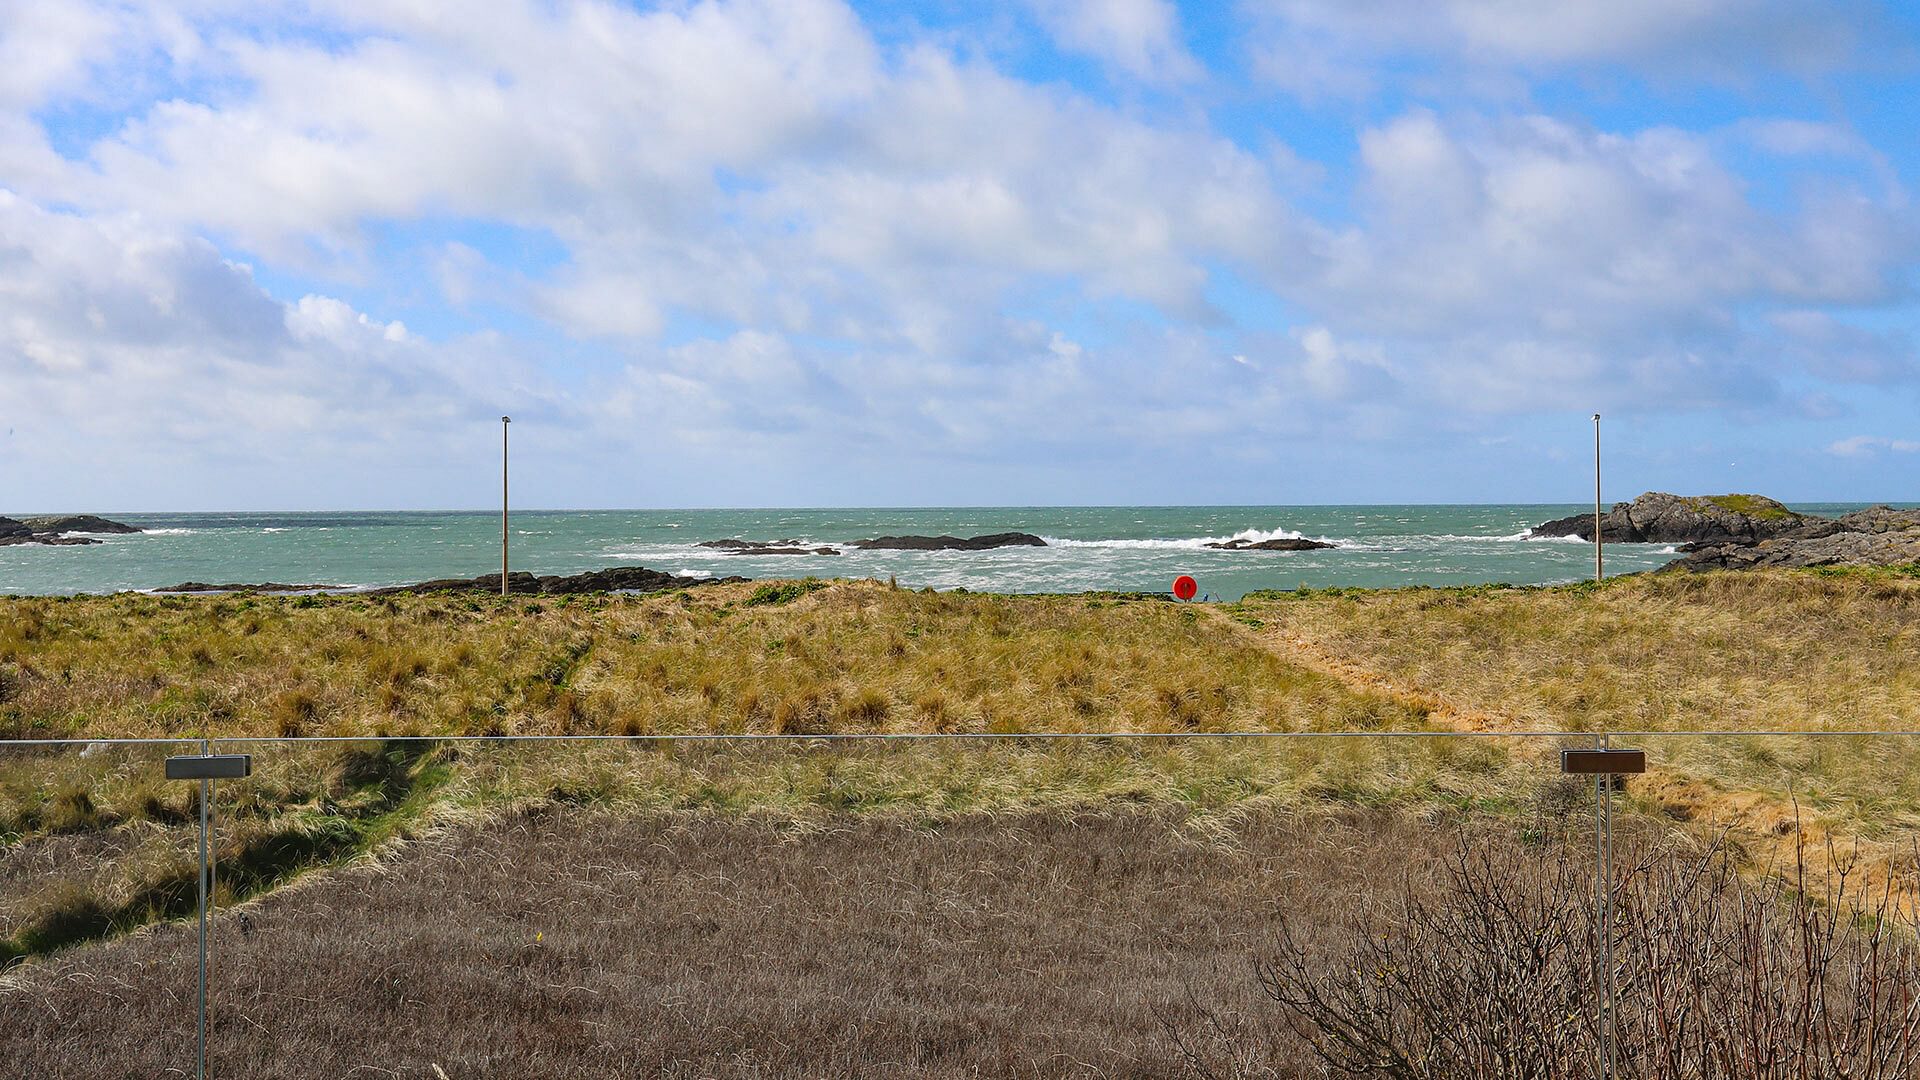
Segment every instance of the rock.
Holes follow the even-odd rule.
[[[1844,531],[1874,533],[1897,532],[1920,528],[1920,508],[1896,509],[1883,504],[1841,516],[1835,523]]]
[[[908,550],[923,551],[952,550],[975,551],[1012,546],[1046,547],[1046,542],[1038,536],[1019,532],[1006,532],[966,538],[944,535],[930,537],[910,535],[900,536],[885,536],[853,543],[853,547],[865,550]]]
[[[79,536],[66,536],[55,533],[33,533],[22,536],[12,536],[0,537],[0,546],[11,546],[29,544],[38,544],[52,546],[81,546],[98,544],[102,542],[94,538]]]
[[[347,588],[347,586],[315,584],[291,584],[271,582],[259,583],[232,583],[218,584],[190,581],[153,590],[157,594],[194,593],[239,593],[244,592],[267,593],[320,592]]]
[[[1650,491],[1627,503],[1618,503],[1602,517],[1601,538],[1609,543],[1753,543],[1799,530],[1817,531],[1828,519],[1799,514],[1770,498],[1754,495],[1680,496]],[[1594,515],[1582,514],[1547,522],[1529,531],[1532,537],[1576,536],[1587,541],[1593,539]]]
[[[1281,538],[1256,542],[1240,539],[1223,542],[1208,543],[1203,546],[1211,549],[1233,551],[1302,551],[1335,548],[1335,544],[1303,538]]]
[[[683,577],[641,567],[617,567],[565,576],[537,576],[525,571],[510,573],[507,582],[510,594],[553,595],[620,591],[637,592],[658,592],[705,585],[747,581],[741,577],[711,578]],[[406,593],[456,592],[499,593],[501,575],[489,574],[469,579],[440,579],[409,585],[370,590],[371,596]]]
[[[105,532],[139,532],[135,528],[88,516],[59,518],[39,517],[22,520],[0,517],[0,546],[35,544],[55,546],[82,546],[96,544],[101,541],[87,537],[62,535],[66,531]]]
[[[1809,539],[1778,538],[1754,544],[1705,545],[1660,569],[1690,571],[1771,567],[1890,566],[1920,563],[1920,528],[1900,531],[1874,532],[1847,531]]]
[[[684,577],[637,566],[611,568],[567,576],[549,576],[537,578],[540,592],[554,594],[622,591],[641,592],[669,591],[693,586],[746,581],[743,577],[710,578]],[[498,575],[492,575],[494,589],[498,588]],[[510,584],[517,592],[517,585]]]
[[[804,546],[801,540],[794,538],[788,538],[773,540],[746,540],[734,538],[698,542],[695,546],[699,547],[726,550],[740,550],[766,548],[796,548]]]
[[[34,533],[66,533],[133,534],[143,532],[140,528],[112,521],[93,515],[66,515],[62,516],[42,516],[26,518],[24,522]]]
[[[838,555],[840,551],[831,547],[807,547],[798,539],[789,538],[776,540],[757,541],[736,539],[701,541],[696,546],[720,550],[731,555]]]

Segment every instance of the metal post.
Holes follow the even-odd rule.
[[[211,779],[202,778],[199,782],[199,878],[198,882],[199,940],[197,1003],[198,1023],[197,1052],[197,1080],[206,1080],[208,1073],[207,1040],[208,1026],[208,943],[211,864],[209,842]],[[202,754],[209,754],[207,741],[202,739]]]
[[[1612,1004],[1614,979],[1611,890],[1611,861],[1613,838],[1611,807],[1614,782],[1613,773],[1596,775],[1597,814],[1596,823],[1599,834],[1597,848],[1596,897],[1598,906],[1600,947],[1599,953],[1600,975],[1598,986],[1601,1045],[1601,1077],[1610,1080],[1615,1076],[1615,1036]],[[1604,733],[1600,736],[1600,750],[1609,750],[1610,737]]]
[[[1596,413],[1592,416],[1594,427],[1594,470],[1595,492],[1594,504],[1595,526],[1594,546],[1596,583],[1604,580],[1603,554],[1603,526],[1601,484],[1601,467],[1600,414]]]
[[[501,569],[500,592],[503,598],[507,596],[509,591],[508,579],[509,569],[508,496],[508,428],[510,417],[502,415],[502,505],[501,528]]]

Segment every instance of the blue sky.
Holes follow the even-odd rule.
[[[1607,414],[1608,492],[1750,490],[1797,500],[1920,500],[1920,221],[1910,191],[1920,173],[1920,16],[1907,6],[1727,0],[1512,3],[1508,0],[931,2],[497,3],[483,20],[454,4],[314,1],[286,7],[195,1],[9,5],[0,24],[0,511],[487,506],[495,497],[498,415],[513,413],[517,502],[533,506],[1580,501],[1588,492],[1589,413]]]

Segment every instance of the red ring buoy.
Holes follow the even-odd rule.
[[[1197,581],[1189,575],[1181,575],[1175,579],[1172,589],[1174,596],[1183,601],[1192,600],[1198,591]]]

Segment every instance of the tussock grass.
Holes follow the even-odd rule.
[[[1920,726],[1920,580],[1899,572],[1744,572],[1711,574],[1639,575],[1611,580],[1604,587],[1424,589],[1256,594],[1238,608],[1270,631],[1301,637],[1388,676],[1440,692],[1458,703],[1502,713],[1524,725],[1569,730],[1910,730]]]
[[[652,597],[565,597],[537,602],[476,597],[308,598],[99,598],[0,600],[1,737],[396,735],[730,732],[822,734],[843,731],[1327,730],[1417,727],[1423,718],[1388,699],[1351,692],[1336,681],[1286,662],[1173,605],[1136,600],[914,593],[870,582],[807,582],[710,588]]]

